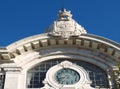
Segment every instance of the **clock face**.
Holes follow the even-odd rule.
[[[72,69],[67,68],[63,68],[65,69],[62,69],[56,72],[55,77],[56,81],[60,84],[68,85],[77,83],[80,79],[80,76],[78,72]]]

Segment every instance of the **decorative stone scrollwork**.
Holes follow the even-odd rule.
[[[60,66],[64,68],[68,68],[73,66],[73,63],[72,63],[68,61],[63,61],[65,62],[61,62],[60,65]]]
[[[66,9],[61,9],[63,10],[59,11],[58,18],[58,20],[53,23],[54,24],[50,26],[47,30],[47,33],[48,31],[50,35],[55,36],[59,36],[65,39],[69,39],[69,37],[74,36],[78,36],[82,34],[86,34],[87,33],[85,29],[75,21],[72,19],[72,15],[71,15],[70,11],[66,11]]]

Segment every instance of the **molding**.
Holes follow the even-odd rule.
[[[5,72],[19,72],[23,69],[22,68],[18,67],[3,67]]]
[[[96,89],[94,88],[93,88],[89,85],[92,83],[89,78],[88,74],[85,70],[85,69],[77,65],[72,63],[73,62],[65,61],[61,62],[61,63],[56,65],[52,67],[47,71],[45,80],[42,82],[46,85],[42,88],[40,89],[43,89],[48,88],[46,89],[51,88],[58,89],[58,88],[62,89],[67,88],[82,89],[80,88],[85,89]],[[77,71],[80,76],[80,79],[77,83],[69,85],[58,84],[57,81],[55,81],[54,77],[56,72],[60,70],[61,69],[65,69],[63,68],[67,68]]]
[[[109,40],[109,41],[105,39],[103,39],[99,37],[98,38],[96,37],[91,36],[86,34],[85,36],[83,35],[82,35],[78,37],[74,37],[67,39],[69,40],[61,39],[61,37],[49,37],[46,32],[46,34],[37,35],[32,37],[27,38],[20,41],[16,42],[11,45],[6,48],[8,49],[4,49],[5,52],[0,51],[0,59],[3,60],[10,60],[10,59],[14,60],[17,56],[22,55],[25,53],[29,52],[30,51],[38,51],[42,49],[46,49],[50,47],[53,48],[53,47],[57,47],[59,48],[61,46],[78,47],[82,48],[89,49],[102,53],[111,57],[115,59],[117,60],[115,61],[120,61],[120,49],[119,44],[115,44],[115,43]]]

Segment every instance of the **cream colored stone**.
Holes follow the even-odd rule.
[[[48,46],[48,42],[47,39],[43,39],[45,40],[40,40],[43,47],[46,46]]]
[[[92,44],[92,48],[97,49],[99,43],[93,41]]]
[[[115,51],[114,57],[117,58],[119,58],[120,56],[120,52],[119,51]]]
[[[113,48],[108,47],[110,48],[107,49],[107,52],[110,56],[113,52]]]
[[[39,49],[40,47],[39,41],[33,41],[32,44],[33,45],[35,49]]]
[[[58,40],[58,44],[60,45],[64,45],[64,40]]]
[[[8,60],[11,58],[9,54],[2,54],[3,59]]]
[[[32,50],[32,48],[31,43],[28,43],[24,45],[25,49],[25,50],[30,51],[28,50]]]
[[[76,39],[76,45],[81,46],[82,40],[80,39]]]
[[[19,53],[20,54],[24,53],[25,51],[24,47],[22,46],[21,46],[16,49]]]
[[[78,36],[82,34],[86,34],[87,33],[85,29],[75,21],[72,19],[72,13],[71,15],[70,11],[68,11],[65,9],[63,10],[61,10],[58,15],[58,20],[53,23],[47,30],[46,32],[49,32],[50,35],[56,36],[60,36],[65,39],[69,39],[69,37],[74,36]]]
[[[84,45],[85,47],[89,47],[90,45],[90,41],[84,40]]]
[[[54,39],[50,39],[50,45],[56,45],[56,40]]]
[[[67,44],[69,45],[73,45],[73,40],[67,40]]]

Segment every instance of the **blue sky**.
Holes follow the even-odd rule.
[[[88,33],[97,35],[102,36],[109,39],[113,40],[119,43],[120,43],[120,0],[0,0],[0,46],[6,46],[19,40],[30,36],[43,33],[47,27],[51,25],[57,18],[57,14],[59,10],[63,7],[64,7],[68,10],[72,10],[71,11],[73,15],[73,19],[74,19],[86,29]]]

